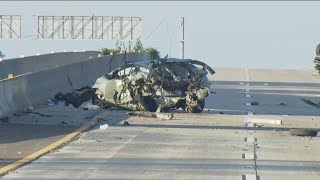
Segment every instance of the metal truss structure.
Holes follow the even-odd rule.
[[[19,15],[0,15],[0,38],[5,38],[12,39],[21,38],[21,16]]]
[[[91,15],[93,16],[38,16],[38,26],[37,30],[38,35],[38,39],[100,39],[111,40],[115,39],[124,40],[133,40],[141,38],[142,30],[142,17],[132,17],[110,16],[97,16]]]

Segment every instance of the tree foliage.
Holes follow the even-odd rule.
[[[144,48],[142,43],[140,39],[138,39],[135,44],[132,50],[134,51],[132,52],[149,52],[151,54],[151,58],[153,59],[157,59],[160,58],[159,55],[159,51],[156,49],[152,47],[150,47]],[[124,51],[124,46],[123,42],[121,42],[117,41],[114,49],[105,48],[101,48],[100,51],[104,54],[102,55],[118,54]]]
[[[140,39],[138,39],[135,44],[133,48],[133,50],[136,52],[140,52],[138,51],[142,52],[144,50],[143,45]]]

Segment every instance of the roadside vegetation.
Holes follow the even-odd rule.
[[[131,51],[126,51],[129,52],[149,52],[151,55],[152,59],[156,59],[159,58],[159,52],[156,48],[150,47],[146,47],[145,49],[140,39],[138,39],[133,47]],[[114,48],[101,48],[100,50],[103,54],[104,55],[110,55],[124,53],[125,51],[125,49],[123,43],[119,43],[118,40]]]

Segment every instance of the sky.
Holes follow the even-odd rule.
[[[258,2],[244,1],[221,2],[215,1],[179,1],[175,2],[169,1],[156,2],[138,1],[118,2],[114,1],[63,1],[49,2],[41,1],[17,1],[11,2],[0,1],[0,14],[17,14],[22,15],[22,40],[0,39],[0,50],[9,58],[46,53],[64,51],[97,50],[104,47],[113,48],[116,41],[96,40],[36,40],[36,15],[71,15],[124,16],[143,16],[143,30],[142,38],[144,46],[155,47],[161,52],[161,56],[179,57],[179,40],[180,36],[179,21],[180,17],[185,17],[185,58],[197,59],[205,62],[213,67],[238,67],[261,68],[292,69],[313,69],[313,61],[315,54],[315,49],[319,42],[320,36],[320,29],[319,16],[320,2],[286,1],[281,2],[271,1]],[[165,17],[166,19],[152,34],[146,41],[145,39]]]

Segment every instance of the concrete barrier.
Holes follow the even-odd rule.
[[[56,93],[60,92],[64,93],[73,91],[69,83],[67,76],[69,76],[75,88],[79,88],[88,85],[93,85],[96,79],[109,71],[110,64],[112,70],[120,66],[124,65],[124,54],[118,54],[113,57],[112,63],[110,63],[111,56],[106,56],[90,59],[89,60],[60,67],[53,68],[33,73],[29,73],[8,79],[0,80],[0,117],[8,116],[13,113],[24,109],[30,106],[36,106],[42,104],[46,104],[47,98],[52,98]],[[150,53],[127,53],[127,61],[131,61],[150,60]]]
[[[6,79],[8,76],[8,74],[12,74],[15,76],[31,72],[35,72],[47,69],[66,65],[79,62],[84,61],[90,58],[96,58],[101,53],[98,51],[88,51],[84,52],[63,52],[57,53],[47,54],[36,56],[30,56],[22,58],[18,58],[3,60],[0,64],[0,79]]]

